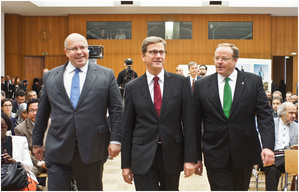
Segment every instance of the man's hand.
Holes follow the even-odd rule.
[[[197,165],[196,163],[195,166],[195,173],[196,175],[200,175],[201,176],[203,172],[203,166],[202,161],[198,161]]]
[[[110,143],[109,147],[108,148],[108,155],[111,160],[119,154],[121,149],[121,145],[113,143]]]
[[[188,162],[184,163],[184,171],[185,177],[189,177],[190,176],[194,173],[195,169],[195,164],[193,163]]]
[[[43,159],[44,154],[43,147],[41,146],[33,146],[33,154],[34,156],[38,161],[42,161]]]
[[[129,184],[132,184],[133,179],[133,175],[130,168],[125,168],[123,169],[122,170],[122,175],[125,182]]]
[[[267,148],[264,148],[261,153],[261,159],[262,157],[263,165],[264,167],[273,165],[275,161],[275,159],[274,152],[271,150]]]

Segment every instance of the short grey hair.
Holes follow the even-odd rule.
[[[278,105],[277,111],[277,114],[280,118],[284,112],[285,112],[287,108],[291,108],[292,107],[296,108],[296,106],[291,102],[286,102],[282,103],[279,107]]]
[[[198,64],[195,62],[191,62],[188,64],[188,68],[189,70],[192,65],[196,65],[198,68]]]

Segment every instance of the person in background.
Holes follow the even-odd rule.
[[[15,126],[19,125],[21,123],[26,119],[27,119],[28,115],[26,110],[27,108],[27,103],[21,103],[19,106],[19,108],[16,114],[16,124]]]
[[[5,91],[1,90],[1,100],[5,99],[6,98],[6,94]]]
[[[183,75],[183,67],[182,66],[178,66],[176,69],[176,74]]]
[[[286,94],[286,100],[287,102],[291,102],[291,99],[290,101],[292,94],[293,96],[292,92],[288,91]]]
[[[28,143],[26,137],[16,136],[7,136],[7,131],[12,129],[12,123],[9,118],[5,113],[1,112],[1,165],[7,164],[11,164],[16,162],[20,162],[26,171],[28,175],[28,183],[29,181],[28,190],[31,191],[36,191],[36,186],[38,183],[37,179],[31,170],[32,170],[33,165],[30,158],[30,155],[28,147]],[[26,187],[24,190],[28,189]]]
[[[290,102],[295,103],[293,102],[298,101],[298,95],[294,94],[293,94],[290,99]]]
[[[12,111],[14,113],[16,113],[20,104],[25,102],[26,101],[25,98],[26,94],[25,91],[21,90],[17,90],[19,91],[17,93],[16,91],[15,100],[13,100]]]
[[[96,191],[103,190],[102,177],[104,163],[107,161],[108,155],[111,160],[118,155],[121,148],[122,124],[122,114],[123,110],[122,105],[121,96],[113,70],[88,62],[89,55],[87,38],[77,33],[72,33],[65,39],[64,46],[65,53],[69,60],[66,64],[55,68],[45,73],[43,78],[44,82],[33,131],[32,138],[33,153],[36,159],[40,161],[45,160],[48,173],[48,191],[64,191],[71,190],[71,182],[73,178],[76,180],[78,190],[91,190]],[[110,121],[110,126],[108,127],[106,116],[108,110]],[[46,135],[49,117],[51,117],[51,124]],[[44,137],[46,136],[45,153],[44,157]]]
[[[273,118],[277,118],[278,117],[277,110],[278,108],[283,102],[281,97],[274,97],[272,103],[273,113],[272,111]]]
[[[6,98],[2,100],[1,101],[1,110],[9,117],[12,122],[12,126],[10,130],[11,134],[14,135],[15,135],[14,130],[16,123],[16,114],[12,112],[12,103],[11,99]]]
[[[207,72],[207,66],[203,64],[199,66],[199,76],[201,77],[205,77]]]
[[[27,102],[32,99],[35,98],[37,98],[37,93],[33,90],[32,90],[27,93],[27,97],[26,98]]]
[[[290,148],[294,145],[298,144],[298,124],[294,122],[296,115],[296,107],[293,103],[289,102],[285,102],[278,107],[278,118],[274,118],[275,132],[275,164],[267,167],[263,167],[261,170],[265,172],[266,176],[266,191],[277,191],[279,180],[281,173],[285,173],[285,167],[284,150]]]
[[[216,69],[216,73],[200,79],[195,84],[195,88],[193,93],[195,108],[195,123],[197,132],[198,148],[198,159],[201,159],[202,151],[204,155],[204,160],[211,189],[214,191],[235,190],[240,191],[248,191],[253,165],[258,164],[263,161],[265,166],[271,166],[274,162],[274,124],[270,106],[263,87],[262,79],[257,75],[252,73],[239,71],[236,66],[239,56],[239,50],[234,44],[224,43],[218,45],[215,51],[214,61]],[[261,138],[263,149],[261,149],[261,145],[258,133],[256,129],[255,115],[257,115],[257,125]],[[203,165],[200,160],[196,166],[196,170]]]
[[[276,97],[280,97],[283,98],[282,93],[279,91],[274,91],[272,95],[272,98]]]
[[[193,93],[194,89],[194,85],[196,80],[200,79],[201,77],[197,75],[198,66],[196,62],[190,62],[188,65],[188,71],[190,72],[190,76],[186,77],[188,80],[191,93]]]
[[[36,92],[36,94],[39,94],[40,90],[39,79],[38,78],[34,78],[33,81],[32,90]]]

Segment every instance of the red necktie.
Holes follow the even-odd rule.
[[[153,78],[154,82],[154,105],[157,112],[158,116],[160,116],[161,105],[162,103],[162,99],[160,87],[158,82],[159,78],[159,77],[156,76]]]
[[[192,92],[194,92],[194,87],[195,79],[193,79],[192,84]]]

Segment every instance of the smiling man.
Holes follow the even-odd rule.
[[[103,190],[102,181],[103,165],[106,161],[108,155],[112,158],[118,155],[120,150],[122,115],[122,104],[120,92],[114,75],[113,70],[94,64],[88,62],[89,54],[87,41],[85,37],[74,32],[67,37],[64,44],[65,48],[65,53],[69,60],[66,64],[55,68],[44,74],[43,80],[44,82],[33,134],[33,139],[32,143],[34,156],[39,160],[43,160],[43,140],[49,117],[51,116],[51,125],[48,131],[46,143],[45,156],[46,166],[48,169],[48,187],[49,191],[62,191],[71,190],[71,181],[73,177],[76,181],[78,190],[92,190],[94,191]],[[108,109],[112,126],[108,127],[106,116]]]
[[[197,160],[196,149],[195,131],[193,115],[193,107],[191,101],[191,93],[189,90],[187,79],[183,76],[165,71],[164,67],[166,51],[166,41],[159,37],[150,36],[146,38],[142,44],[142,50],[141,57],[146,66],[146,73],[140,77],[128,83],[125,89],[125,105],[122,144],[122,151],[121,155],[122,159],[122,172],[125,182],[132,184],[133,178],[136,190],[155,191],[161,190],[176,191],[179,189],[179,182],[180,172],[184,169],[186,178],[194,173],[194,164]]]
[[[204,159],[211,190],[223,191],[224,190],[248,190],[251,173],[253,165],[257,164],[263,160],[265,167],[274,164],[274,129],[272,113],[263,86],[261,78],[254,74],[240,71],[235,67],[239,57],[239,50],[235,45],[226,43],[218,45],[215,52],[214,61],[216,69],[216,73],[196,81],[195,88],[193,93],[195,105],[195,115],[198,144],[198,155],[201,156],[201,145],[204,155]],[[255,117],[257,113],[257,126],[261,135],[263,149],[261,150],[258,134],[256,130]],[[203,166],[200,161],[195,167]],[[203,129],[203,135],[201,139],[202,131]]]

